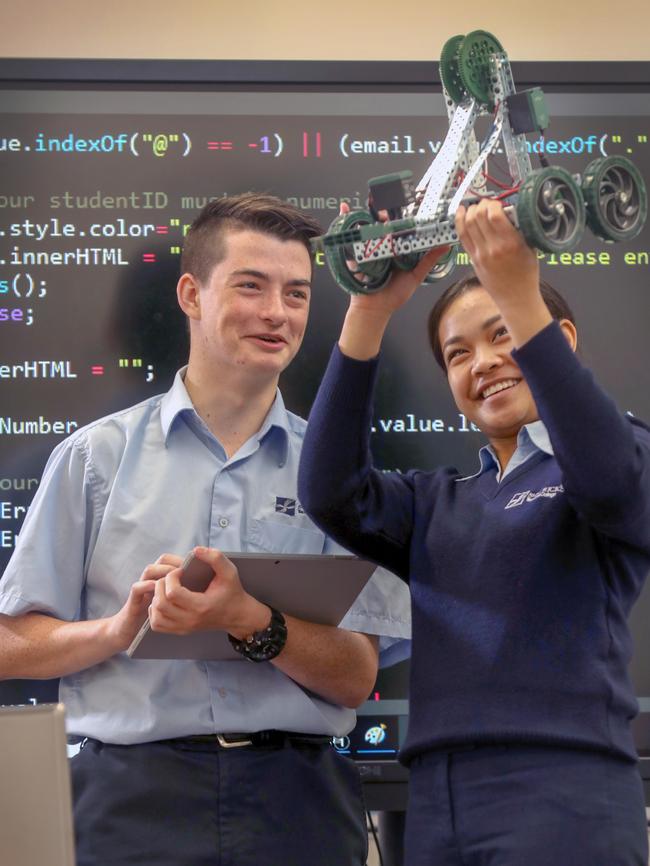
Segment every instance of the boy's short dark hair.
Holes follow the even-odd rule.
[[[303,244],[311,256],[310,239],[323,233],[317,221],[283,200],[271,195],[252,192],[222,197],[209,202],[194,220],[185,238],[181,260],[181,273],[190,273],[201,283],[206,283],[214,267],[225,256],[225,238],[228,231],[254,230],[271,235],[285,241],[294,240]]]

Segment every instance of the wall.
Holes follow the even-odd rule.
[[[600,0],[547,0],[537,6],[539,14],[530,11],[532,5],[508,0],[491,4],[470,0],[459,4],[418,0],[364,0],[360,2],[336,0],[320,4],[282,0],[249,0],[239,3],[216,0],[186,0],[174,3],[163,0],[35,0],[13,6],[0,35],[0,57],[24,57],[246,59],[437,60],[444,41],[451,35],[485,28],[498,36],[512,60],[650,60],[650,3],[646,0],[619,0],[614,4]]]

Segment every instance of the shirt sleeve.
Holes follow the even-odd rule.
[[[644,423],[622,415],[611,398],[603,392],[590,371],[582,365],[569,345],[557,322],[553,322],[512,353],[532,392],[540,416],[548,430],[555,456],[561,469],[566,493],[575,508],[602,534],[648,551],[650,547],[650,431]]]
[[[78,620],[84,580],[84,564],[89,535],[88,515],[92,513],[90,480],[83,447],[78,439],[61,442],[52,453],[44,470],[39,488],[31,504],[18,537],[16,547],[0,583],[0,613],[16,617],[31,612],[44,613],[66,621]]]
[[[387,667],[402,661],[410,656],[411,648],[411,626],[410,593],[407,585],[398,577],[379,565],[339,625],[339,627],[352,631],[379,636],[379,659],[380,667]],[[349,551],[327,536],[323,553],[347,555]]]
[[[409,577],[409,555],[413,524],[414,500],[414,478],[412,473],[382,472],[373,467],[369,441],[378,360],[358,361],[347,357],[335,346],[310,414],[301,456],[298,485],[298,494],[303,507],[317,525],[350,550],[385,567],[406,581]]]

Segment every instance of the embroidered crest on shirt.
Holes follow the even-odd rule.
[[[536,492],[532,492],[528,490],[514,494],[504,508],[507,509],[520,506],[526,503],[532,502],[540,498],[553,498],[560,493],[564,493],[564,488],[562,484],[553,486],[547,486]]]
[[[300,514],[304,513],[303,509],[295,498],[276,496],[275,499],[275,512],[289,516],[294,517],[296,513]]]

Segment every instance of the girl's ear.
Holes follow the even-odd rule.
[[[577,330],[573,322],[568,319],[564,318],[559,320],[559,324],[563,332],[573,351],[576,352],[578,340],[577,335]]]

